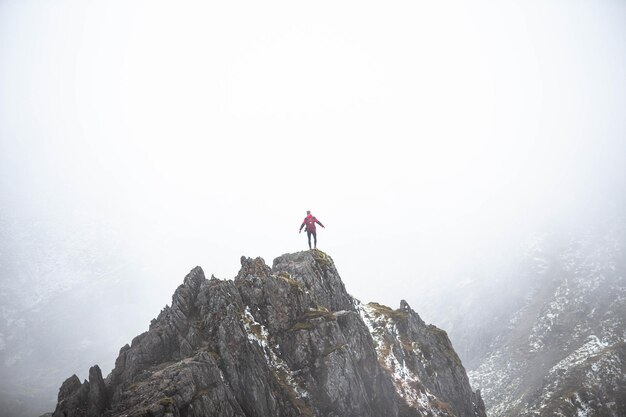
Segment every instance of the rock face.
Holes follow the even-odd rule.
[[[97,365],[90,369],[89,380],[82,383],[74,375],[62,384],[54,417],[140,416],[169,417],[232,416],[342,416],[410,416],[485,417],[484,406],[479,393],[472,391],[465,371],[445,332],[423,322],[404,300],[397,310],[374,303],[362,304],[347,293],[331,258],[320,251],[314,250],[278,257],[270,269],[261,258],[241,258],[241,271],[234,280],[206,279],[199,266],[192,270],[174,294],[171,307],[166,307],[152,323],[147,331],[122,348],[110,375],[104,381]]]

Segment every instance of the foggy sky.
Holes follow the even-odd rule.
[[[396,307],[401,297],[418,306],[420,291],[432,282],[460,279],[469,265],[513,248],[529,235],[547,227],[568,227],[621,208],[625,188],[626,124],[626,3],[620,1],[476,2],[398,2],[391,4],[360,2],[277,2],[271,3],[10,1],[0,1],[0,215],[19,225],[50,224],[49,240],[88,230],[92,241],[121,248],[124,260],[146,272],[136,279],[163,290],[149,305],[165,305],[184,276],[196,264],[220,278],[232,278],[239,268],[239,256],[263,256],[267,262],[284,253],[306,249],[306,237],[296,232],[308,209],[328,227],[318,232],[319,247],[333,257],[349,292],[364,301],[376,300]]]

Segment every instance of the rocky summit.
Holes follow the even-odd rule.
[[[61,385],[54,417],[118,417],[281,416],[393,417],[400,416],[485,417],[485,409],[479,392],[472,392],[465,370],[444,331],[424,322],[404,300],[396,310],[376,303],[363,304],[348,294],[331,258],[319,249],[280,256],[270,269],[261,258],[241,258],[242,267],[234,280],[206,279],[200,267],[194,267],[174,293],[171,307],[167,305],[151,323],[148,331],[134,338],[131,344],[122,348],[111,373],[104,379],[98,365],[90,368],[88,381],[81,382],[74,374]]]

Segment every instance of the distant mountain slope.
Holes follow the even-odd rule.
[[[0,221],[0,417],[34,417],[54,405],[58,387],[58,381],[73,370],[85,367],[96,358],[108,368],[113,365],[113,357],[124,339],[137,332],[137,324],[123,319],[129,311],[138,312],[137,299],[153,291],[144,285],[137,267],[128,264],[121,243],[111,244],[120,240],[111,228],[76,220],[74,227],[47,221],[27,221],[23,218],[3,215]],[[92,325],[97,318],[99,326]]]
[[[573,239],[557,246],[537,244],[531,257],[535,283],[529,293],[525,304],[512,315],[508,325],[492,343],[490,352],[469,375],[474,384],[482,389],[490,416],[589,416],[622,417],[626,415],[626,260],[624,250],[623,234],[612,231],[606,234]]]
[[[166,307],[150,325],[150,329],[122,348],[113,372],[104,380],[98,367],[92,367],[84,384],[74,375],[63,383],[54,417],[137,416],[260,416],[355,416],[363,417],[398,416],[485,417],[484,407],[479,393],[472,392],[466,373],[445,332],[424,322],[404,301],[397,310],[375,303],[362,304],[347,293],[331,258],[320,251],[315,250],[280,256],[269,268],[261,259],[242,258],[242,267],[235,280],[206,279],[200,267],[193,269],[174,294],[171,307]]]

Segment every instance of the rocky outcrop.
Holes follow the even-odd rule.
[[[391,416],[486,416],[480,394],[472,392],[464,369],[445,332],[427,324],[403,301],[397,310],[374,303],[362,304],[347,293],[331,258],[320,251],[315,250],[280,256],[270,269],[261,258],[241,258],[242,267],[234,280],[206,279],[201,268],[194,268],[174,294],[171,307],[164,308],[147,331],[122,348],[112,373],[103,381],[98,367],[91,368],[89,380],[82,383],[74,375],[62,384],[54,417],[145,416],[163,417],[226,416]]]
[[[84,381],[82,385],[76,374],[69,378],[63,383],[59,391],[57,411],[52,415],[59,415],[63,417],[94,416],[98,416],[103,414],[109,402],[108,399],[107,389],[103,380],[100,368],[96,365],[89,369],[89,381]],[[58,413],[59,409],[63,410],[61,414]]]

